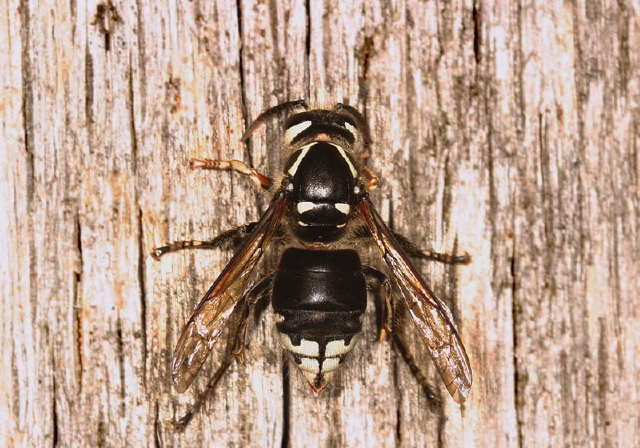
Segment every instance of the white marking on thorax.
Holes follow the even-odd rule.
[[[305,201],[297,202],[297,210],[299,214],[301,214],[314,209],[314,208],[323,205],[312,202]],[[340,212],[346,215],[350,214],[350,205],[346,203],[337,203],[332,205]]]
[[[295,161],[289,169],[288,172],[291,176],[295,176],[300,164],[312,146],[318,144],[318,142],[313,142],[309,144],[304,146],[300,149],[300,153]],[[331,146],[337,150],[342,157],[346,163],[354,179],[357,178],[358,173],[356,168],[351,161],[347,155],[346,151],[341,147],[332,143],[327,143]]]
[[[311,210],[316,207],[316,204],[312,202],[302,201],[297,203],[297,212],[301,214],[310,210]]]
[[[333,145],[339,152],[347,164],[355,180],[356,177],[357,179],[357,171],[352,162],[347,155],[344,149],[339,146],[335,145]]]
[[[295,176],[295,175],[300,164],[313,144],[315,144],[316,143],[312,143],[302,147],[300,153],[295,161],[289,169],[288,172],[291,176]]]

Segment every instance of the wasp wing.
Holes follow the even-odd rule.
[[[279,225],[286,207],[286,200],[278,193],[253,230],[203,298],[186,325],[175,349],[172,364],[172,376],[175,389],[179,392],[186,391],[194,379],[220,335],[239,301],[245,293],[251,272],[255,266]]]
[[[452,398],[458,403],[462,403],[468,395],[472,382],[472,374],[468,358],[449,309],[440,301],[435,296],[414,269],[392,234],[367,197],[360,201],[358,207],[359,212],[381,253],[385,262],[392,270],[399,290],[422,337],[426,343],[432,358]]]

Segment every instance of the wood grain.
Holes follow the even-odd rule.
[[[34,2],[3,0],[0,6],[0,63],[2,126],[0,134],[0,256],[2,372],[0,376],[0,446],[346,446],[505,446],[639,446],[640,308],[640,211],[640,5],[630,0],[528,2],[520,1],[318,1]],[[256,220],[269,202],[248,180],[226,172],[192,172],[187,165],[191,157],[238,158],[273,176],[283,163],[278,149],[282,121],[267,122],[246,147],[238,141],[248,123],[267,107],[300,97],[322,105],[345,100],[365,113],[375,141],[370,165],[383,179],[373,199],[381,214],[397,230],[426,248],[471,253],[471,265],[454,267],[421,262],[417,265],[437,295],[452,308],[475,373],[470,399],[461,407],[449,398],[409,321],[405,330],[409,344],[443,401],[442,409],[431,409],[408,368],[387,341],[377,342],[372,307],[367,311],[364,334],[354,356],[317,398],[297,370],[285,368],[270,308],[252,317],[244,365],[234,362],[210,401],[183,434],[172,431],[168,421],[183,414],[217,364],[214,355],[187,394],[172,391],[168,364],[180,333],[192,309],[231,256],[230,250],[182,252],[153,261],[151,248],[176,239],[206,239],[232,226]]]

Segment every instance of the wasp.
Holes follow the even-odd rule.
[[[250,308],[264,298],[270,298],[282,344],[315,392],[323,390],[356,343],[367,303],[367,289],[380,291],[380,338],[389,333],[430,398],[435,398],[394,326],[397,306],[406,307],[434,362],[452,398],[461,404],[468,395],[473,381],[468,358],[450,311],[434,294],[410,262],[410,258],[422,258],[455,264],[466,264],[471,260],[467,254],[459,256],[421,250],[388,227],[373,206],[369,194],[378,184],[378,178],[365,163],[371,152],[372,138],[364,116],[354,107],[340,103],[330,108],[310,108],[303,99],[281,104],[264,112],[250,125],[242,138],[244,143],[262,123],[280,113],[287,112],[281,149],[285,163],[277,178],[268,177],[238,160],[191,159],[192,169],[232,170],[247,176],[271,197],[268,208],[258,221],[229,230],[209,241],[182,241],[156,248],[151,254],[156,258],[173,251],[190,248],[216,248],[232,240],[239,241],[239,248],[205,295],[185,326],[174,352],[171,370],[174,388],[181,393],[188,389],[226,326],[230,328],[224,360],[209,382],[209,386],[186,415],[175,423],[177,428],[184,428],[234,359],[242,357]],[[284,248],[276,269],[261,276],[251,274],[270,244],[279,240]],[[387,273],[362,263],[353,241],[371,241],[378,249]]]

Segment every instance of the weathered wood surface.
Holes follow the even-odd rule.
[[[640,6],[633,0],[556,2],[327,1],[25,2],[4,0],[0,9],[0,63],[2,118],[0,137],[1,340],[0,409],[2,446],[527,446],[640,446],[639,398],[640,358],[639,278]],[[171,389],[168,366],[175,342],[190,312],[231,255],[228,251],[179,253],[156,262],[148,256],[152,247],[175,239],[205,238],[236,224],[257,219],[267,202],[246,180],[228,173],[190,172],[187,160],[200,156],[244,159],[268,174],[279,170],[278,122],[268,123],[245,149],[238,141],[246,124],[268,106],[300,97],[327,103],[346,100],[366,113],[376,143],[371,165],[384,179],[373,200],[398,230],[429,248],[469,251],[472,265],[452,268],[419,262],[421,272],[454,312],[471,359],[475,380],[470,399],[461,408],[448,398],[414,332],[411,345],[443,399],[443,410],[430,411],[412,375],[386,342],[376,343],[371,315],[367,319],[367,333],[356,354],[323,394],[315,398],[296,370],[285,376],[269,310],[251,326],[245,365],[234,364],[206,408],[183,433],[173,433],[167,421],[182,414],[204,384],[204,375],[181,397]]]

